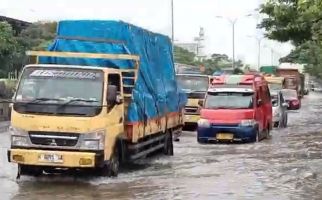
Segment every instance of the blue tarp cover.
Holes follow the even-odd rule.
[[[172,53],[172,46],[169,38],[160,34],[153,33],[136,26],[120,21],[82,20],[70,21],[60,21],[57,30],[57,37],[53,44],[49,47],[49,51],[79,52],[96,53],[129,54],[139,55],[140,59],[140,64],[138,78],[134,89],[132,92],[132,100],[128,109],[128,121],[131,122],[141,121],[145,119],[153,118],[163,116],[169,112],[178,112],[186,103],[186,96],[177,86]],[[133,69],[134,63],[130,61],[122,60],[91,59],[79,58],[56,58],[42,57],[39,63],[46,64],[60,64],[107,67],[125,69]],[[90,40],[83,40],[87,38]]]

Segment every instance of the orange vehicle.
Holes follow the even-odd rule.
[[[228,142],[255,141],[259,141],[269,136],[269,132],[272,128],[272,107],[268,84],[262,75],[228,75],[226,76],[219,76],[213,78],[212,86],[208,90],[203,107],[201,111],[201,118],[198,122],[198,130],[197,139],[199,143],[217,142],[224,141]]]

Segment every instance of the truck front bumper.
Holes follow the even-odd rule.
[[[199,118],[200,120],[200,115],[197,115],[185,114],[185,123],[188,124],[193,124],[197,125]]]
[[[20,164],[38,166],[48,166],[52,167],[71,168],[94,168],[97,164],[97,154],[95,153],[80,152],[58,151],[39,150],[31,149],[11,149],[7,151],[8,155],[8,161]],[[54,159],[47,159],[52,158]]]
[[[237,126],[239,125],[233,126],[228,126],[214,125],[208,128],[198,127],[197,132],[197,136],[198,142],[202,143],[217,142],[247,142],[256,141],[257,128],[255,126],[247,127]]]

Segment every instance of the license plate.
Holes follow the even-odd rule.
[[[194,115],[196,116],[185,116],[185,121],[190,122],[199,122],[197,121],[201,118],[200,117],[199,115]]]
[[[225,133],[220,133],[216,134],[216,139],[221,140],[232,140],[233,138],[233,134]]]
[[[62,155],[54,154],[41,154],[39,157],[39,161],[43,162],[56,163],[61,163],[63,162]]]

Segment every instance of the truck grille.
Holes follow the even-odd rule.
[[[194,106],[186,106],[185,109],[185,114],[199,114],[199,108]]]
[[[29,134],[30,139],[32,144],[38,145],[53,146],[62,146],[69,147],[74,146],[77,144],[79,136],[79,134],[73,133],[50,132],[44,132],[34,131],[30,131]]]

